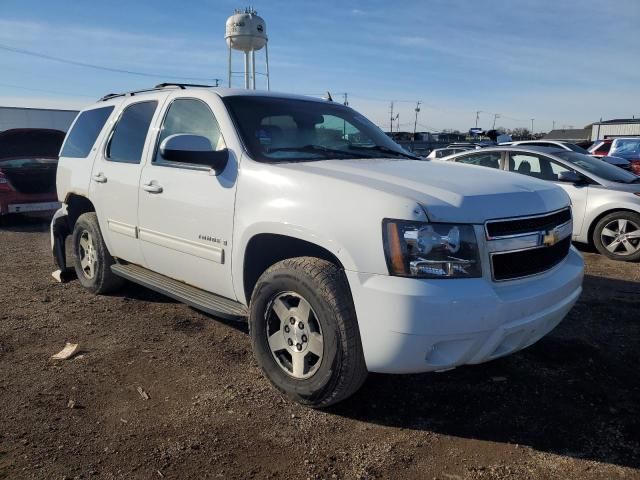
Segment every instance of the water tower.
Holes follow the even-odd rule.
[[[244,10],[235,10],[234,14],[227,19],[226,24],[225,39],[229,48],[228,69],[228,79],[229,87],[231,87],[232,71],[232,50],[238,50],[244,52],[245,57],[244,61],[245,69],[244,67],[245,89],[256,89],[256,81],[255,52],[265,48],[266,69],[267,89],[270,89],[269,76],[269,69],[266,24],[253,8],[248,8]]]

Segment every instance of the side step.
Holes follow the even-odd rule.
[[[113,264],[111,269],[116,275],[146,287],[212,315],[230,318],[244,317],[248,316],[247,307],[237,302],[194,287],[134,264]]]

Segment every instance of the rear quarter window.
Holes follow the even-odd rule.
[[[114,106],[107,106],[82,112],[79,116],[68,135],[62,149],[60,157],[83,158],[87,157],[92,149],[99,134],[113,110]]]

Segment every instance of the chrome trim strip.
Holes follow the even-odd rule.
[[[492,219],[484,221],[484,227],[485,233],[487,240],[491,241],[499,239],[511,238],[515,238],[523,236],[527,236],[531,234],[531,232],[519,234],[499,236],[493,237],[489,235],[488,229],[488,225],[492,223],[499,223],[512,221],[519,220],[524,220],[534,218],[541,218],[550,216],[559,213],[563,211],[568,210],[572,213],[570,207],[566,207],[560,209],[542,214],[533,215],[517,217],[512,217],[497,219]]]

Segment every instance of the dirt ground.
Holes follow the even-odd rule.
[[[349,400],[326,411],[311,411],[285,400],[269,386],[252,357],[246,324],[220,321],[133,284],[114,296],[96,297],[82,290],[77,281],[62,285],[53,281],[46,223],[20,221],[0,230],[0,479],[152,478],[311,478],[477,479],[516,478],[539,479],[640,479],[640,265],[616,263],[586,251],[587,268],[583,294],[577,306],[554,332],[527,350],[501,360],[448,372],[406,376],[370,375],[363,389]],[[56,363],[48,358],[68,342],[80,343],[82,354],[73,359]],[[138,393],[138,386],[150,396],[147,401]]]

